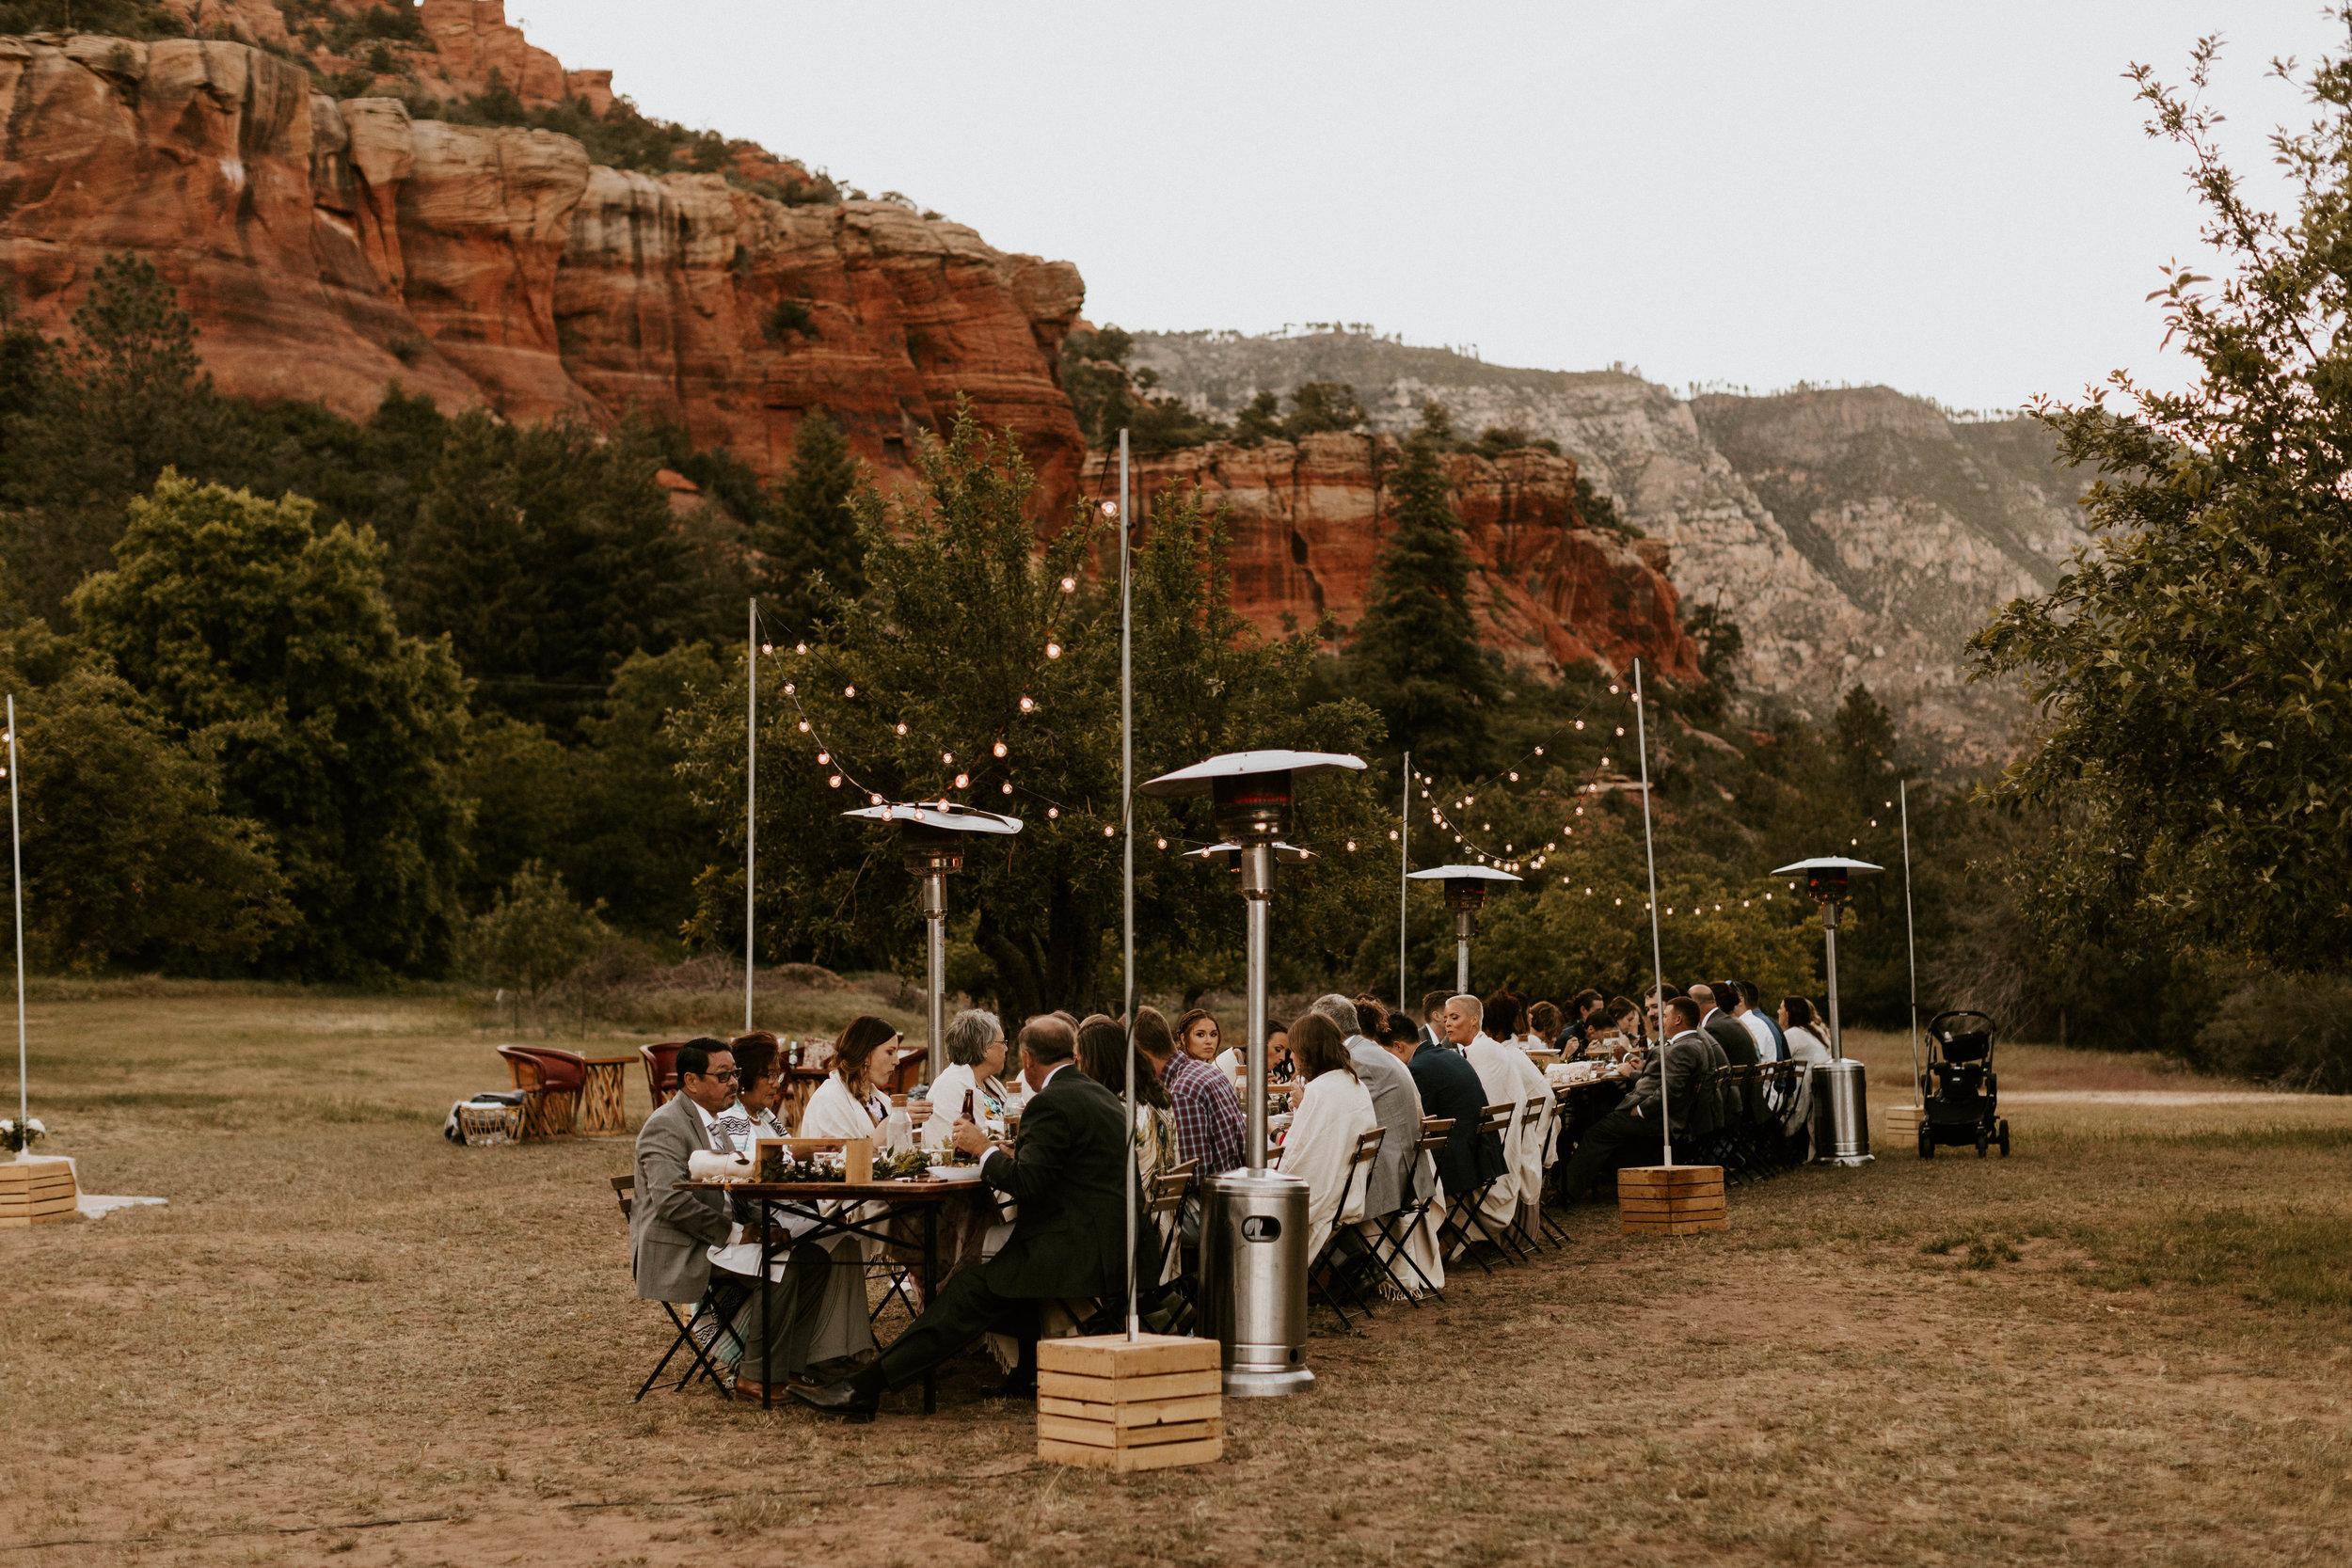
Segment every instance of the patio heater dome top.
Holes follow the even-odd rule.
[[[1770,875],[1780,876],[1821,870],[1840,869],[1851,875],[1879,874],[1884,868],[1874,864],[1839,857],[1816,857],[1775,869]]]
[[[1025,823],[1021,819],[951,802],[933,801],[891,803],[856,809],[843,813],[844,816],[883,822],[897,822],[952,832],[1012,834],[1022,831]]]
[[[1338,771],[1362,770],[1367,764],[1354,755],[1284,750],[1265,750],[1222,754],[1161,776],[1136,786],[1140,794],[1164,799],[1210,794],[1218,781],[1269,773],[1290,773],[1295,779]]]
[[[1520,877],[1487,866],[1454,864],[1407,874],[1410,879],[1446,880],[1460,879],[1478,879],[1518,882],[1524,880]]]

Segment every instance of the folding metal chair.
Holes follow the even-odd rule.
[[[1442,1291],[1406,1251],[1407,1242],[1438,1199],[1435,1183],[1429,1192],[1408,1200],[1389,1214],[1371,1219],[1377,1235],[1373,1250],[1375,1262],[1409,1306],[1418,1310],[1419,1299],[1394,1270],[1393,1264],[1401,1259],[1417,1276],[1422,1289],[1443,1303]],[[1408,1170],[1417,1174],[1424,1158],[1432,1160],[1446,1142],[1454,1124],[1454,1119],[1424,1117]]]
[[[1162,1235],[1158,1274],[1161,1278],[1168,1276],[1169,1259],[1177,1255],[1181,1244],[1182,1210],[1193,1180],[1198,1162],[1187,1161],[1170,1168],[1153,1180],[1151,1192],[1147,1196],[1147,1212],[1152,1222],[1160,1227]]]
[[[1344,1236],[1354,1233],[1352,1226],[1341,1220],[1354,1197],[1359,1172],[1367,1172],[1385,1136],[1386,1128],[1377,1128],[1359,1135],[1346,1169],[1340,1204],[1334,1212],[1333,1227],[1309,1265],[1308,1274],[1311,1288],[1340,1318],[1343,1326],[1351,1325],[1346,1312],[1322,1276],[1327,1273],[1332,1281],[1345,1288],[1362,1312],[1369,1318],[1374,1308],[1334,1259],[1333,1254]]]
[[[1541,1178],[1543,1150],[1538,1149],[1537,1156],[1539,1179],[1536,1185],[1536,1196],[1514,1216],[1513,1230],[1518,1237],[1524,1239],[1532,1255],[1541,1243],[1549,1243],[1557,1250],[1565,1248],[1565,1235],[1550,1224],[1543,1209],[1543,1184]],[[1552,1095],[1548,1089],[1545,1094],[1530,1097],[1521,1109],[1521,1126],[1540,1125],[1544,1114],[1552,1104]],[[1537,1227],[1532,1233],[1527,1227],[1528,1212],[1532,1208]]]
[[[1501,1236],[1488,1225],[1481,1211],[1484,1199],[1496,1181],[1507,1179],[1517,1181],[1517,1171],[1506,1160],[1504,1172],[1470,1193],[1451,1197],[1448,1215],[1440,1231],[1441,1245],[1447,1229],[1461,1243],[1465,1253],[1489,1275],[1492,1269],[1476,1251],[1477,1241],[1483,1238],[1509,1263],[1523,1260],[1505,1239],[1509,1228]],[[1480,1138],[1490,1132],[1506,1136],[1516,1106],[1507,1103],[1482,1107],[1477,1132]]]
[[[684,1320],[679,1317],[674,1303],[660,1303],[676,1333],[673,1342],[633,1397],[632,1402],[640,1402],[660,1379],[681,1347],[687,1349],[692,1359],[692,1367],[675,1383],[664,1386],[673,1390],[684,1389],[699,1379],[707,1379],[731,1402],[735,1394],[729,1381],[718,1373],[703,1344],[694,1338],[691,1324],[707,1313],[718,1326],[712,1341],[715,1346],[718,1333],[731,1332],[720,1318],[720,1306],[714,1294],[715,1285],[707,1285],[701,1297]],[[626,1223],[633,1217],[634,1174],[610,1179]],[[632,1280],[634,1276],[634,1259],[632,1255]]]

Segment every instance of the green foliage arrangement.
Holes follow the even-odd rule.
[[[472,921],[467,939],[467,967],[481,980],[517,990],[536,1008],[547,988],[567,975],[613,935],[601,918],[602,905],[583,908],[565,887],[563,877],[535,862],[525,864],[495,897],[492,906]]]

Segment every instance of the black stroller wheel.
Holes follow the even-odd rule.
[[[2010,1151],[2010,1137],[2009,1125],[2004,1118],[1997,1122],[1997,1145],[2002,1157],[2007,1158]]]
[[[1918,1132],[1918,1156],[1923,1160],[1932,1159],[1935,1146],[1932,1132],[1925,1125]]]

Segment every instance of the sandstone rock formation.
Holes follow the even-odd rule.
[[[238,42],[48,37],[0,40],[0,257],[24,309],[59,330],[101,259],[124,250],[150,257],[196,317],[206,364],[225,390],[247,396],[314,398],[355,417],[371,411],[393,379],[453,404],[486,403],[515,417],[638,414],[681,423],[699,444],[727,446],[763,472],[779,467],[807,409],[826,406],[885,483],[909,477],[909,445],[968,396],[981,420],[1016,430],[1051,495],[1073,494],[1082,444],[1057,371],[1059,345],[1084,298],[1074,266],[993,250],[971,229],[880,201],[787,206],[711,174],[645,174],[594,167],[579,141],[551,132],[419,120],[396,99],[328,100],[297,65]],[[497,5],[482,5],[474,61],[512,56]],[[469,0],[436,1],[427,24]]]
[[[1576,463],[1540,451],[1521,449],[1490,460],[1464,452],[1449,459],[1456,507],[1464,520],[1472,563],[1471,602],[1483,639],[1512,664],[1538,671],[1595,662],[1620,673],[1638,656],[1658,673],[1687,683],[1697,678],[1696,648],[1680,626],[1664,546],[1583,529],[1575,515]],[[1224,509],[1230,521],[1234,608],[1269,636],[1310,628],[1328,610],[1346,627],[1360,614],[1388,531],[1378,477],[1402,460],[1392,437],[1323,433],[1250,447],[1220,443],[1142,459],[1135,473],[1135,491],[1147,538],[1154,501],[1171,487],[1198,488],[1204,507]],[[1084,484],[1090,499],[1116,495],[1116,461],[1090,455]]]
[[[2082,540],[2072,505],[2086,477],[2054,468],[2049,438],[2028,421],[1955,422],[1925,402],[1875,388],[1687,402],[1629,372],[1521,371],[1360,333],[1328,332],[1279,339],[1224,333],[1136,334],[1131,362],[1204,413],[1229,419],[1262,389],[1285,393],[1308,379],[1352,383],[1379,431],[1406,431],[1428,399],[1445,403],[1464,436],[1500,425],[1556,440],[1628,520],[1672,547],[1671,576],[1685,603],[1719,603],[1746,637],[1745,684],[1804,716],[1822,720],[1856,681],[1867,683],[1931,747],[1931,764],[1974,764],[2002,752],[2023,709],[2015,694],[1964,684],[1961,645],[2006,597],[2048,581],[2065,552]]]

